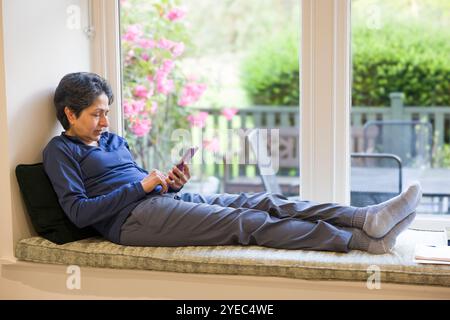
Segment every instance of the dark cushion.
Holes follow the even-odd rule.
[[[83,239],[90,237],[100,235],[97,231],[91,227],[87,227],[81,229],[75,226],[68,218],[64,212],[58,201],[57,196],[45,171],[42,162],[35,164],[19,164],[16,168],[16,175],[21,192],[29,215],[34,228],[37,233],[44,238],[58,244],[62,244]]]

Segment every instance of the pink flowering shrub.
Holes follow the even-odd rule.
[[[164,167],[171,164],[170,157],[173,145],[170,140],[171,134],[177,128],[204,127],[208,114],[204,112],[191,114],[191,109],[185,108],[195,104],[201,98],[207,87],[202,81],[193,80],[195,75],[184,76],[180,68],[180,61],[183,57],[190,41],[187,27],[184,19],[188,13],[185,9],[181,8],[179,0],[121,0],[121,38],[123,57],[123,112],[125,136],[130,144],[130,148],[139,163],[147,169]],[[153,159],[148,155],[153,153]]]
[[[238,109],[234,108],[224,108],[222,111],[222,115],[229,121],[238,113]]]
[[[182,92],[180,99],[177,103],[181,106],[187,106],[191,105],[197,101],[202,95],[206,89],[206,85],[204,84],[200,84],[189,82],[191,83],[188,83],[183,87]]]
[[[183,18],[185,16],[186,12],[184,9],[179,8],[175,8],[173,9],[167,13],[166,17],[170,20],[173,21]]]
[[[198,112],[197,114],[193,115],[189,115],[187,118],[193,128],[194,127],[204,128],[206,124],[206,120],[209,114],[207,113],[209,112]]]

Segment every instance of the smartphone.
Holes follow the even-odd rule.
[[[198,149],[198,147],[196,146],[194,147],[190,147],[185,153],[181,159],[177,164],[176,167],[182,171],[183,171],[184,167],[184,164],[188,162],[194,156]]]
[[[183,171],[184,167],[184,163],[188,162],[194,155],[197,151],[198,149],[197,145],[196,147],[190,147],[185,153],[181,159],[176,165],[179,170]],[[154,190],[154,192],[158,193],[162,190],[162,186],[161,185],[157,185]]]

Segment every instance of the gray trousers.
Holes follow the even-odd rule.
[[[352,233],[338,227],[351,227],[357,208],[329,203],[320,204],[308,201],[291,201],[280,194],[252,193],[203,195],[195,193],[169,193],[162,195],[150,195],[133,210],[121,228],[120,244],[138,246],[176,246],[227,245],[256,245],[284,249],[303,249],[348,252],[348,246]]]

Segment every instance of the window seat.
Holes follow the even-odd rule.
[[[399,236],[393,253],[381,255],[372,255],[365,252],[355,250],[345,254],[341,253],[300,250],[285,250],[254,246],[198,246],[176,247],[141,247],[123,246],[112,243],[100,237],[95,237],[61,245],[55,244],[41,237],[22,238],[17,244],[15,253],[17,260],[51,264],[75,265],[89,267],[150,270],[177,272],[285,277],[298,279],[321,280],[339,280],[366,281],[374,271],[368,267],[376,265],[381,270],[381,282],[443,286],[450,287],[450,265],[436,265],[416,264],[413,260],[415,244],[443,245],[446,240],[444,232],[408,230]]]

